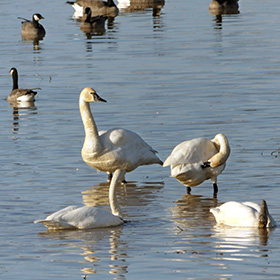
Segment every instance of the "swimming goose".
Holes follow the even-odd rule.
[[[269,213],[266,201],[262,200],[260,206],[253,202],[243,202],[243,203],[232,201],[227,202],[218,207],[209,209],[214,216],[217,223],[226,225],[230,226],[249,227],[256,227],[260,228],[271,227],[275,227],[276,225],[275,221]]]
[[[162,165],[162,161],[156,156],[156,151],[149,145],[137,134],[129,130],[118,128],[114,128],[107,131],[103,131],[99,133],[91,112],[89,102],[107,102],[99,96],[94,89],[88,87],[83,89],[80,95],[79,103],[80,111],[85,131],[85,138],[81,154],[84,161],[90,166],[98,170],[107,172],[110,178],[113,172],[118,169],[124,170],[126,172],[132,171],[141,165],[158,164]]]
[[[217,179],[218,175],[222,173],[226,165],[226,161],[230,154],[230,147],[226,136],[220,133],[216,135],[214,139],[210,140],[205,138],[197,138],[183,142],[177,145],[165,161],[163,167],[171,165],[171,177],[175,177],[178,181],[187,186],[188,193],[190,193],[191,189],[190,187],[196,186],[209,179],[213,182],[214,195],[218,193]]]
[[[31,41],[33,37],[39,37],[41,40],[46,34],[46,32],[44,28],[38,21],[45,18],[40,14],[36,13],[37,14],[33,14],[32,21],[28,20],[24,18],[19,17],[17,18],[25,20],[22,23],[21,34],[24,40],[26,38],[32,38],[30,39]]]
[[[228,14],[238,14],[239,12],[239,8],[238,1],[240,0],[212,0],[209,6],[209,10],[211,14],[215,15]]]
[[[55,230],[66,229],[86,229],[108,227],[117,226],[123,224],[122,214],[116,196],[116,189],[118,182],[124,175],[124,170],[116,170],[111,181],[109,189],[109,200],[111,212],[107,211],[107,210],[95,207],[87,206],[80,207],[76,206],[69,206],[58,211],[50,215],[44,220],[35,220],[34,223],[41,223],[49,229]]]
[[[91,8],[92,14],[93,16],[104,15],[102,16],[114,17],[118,16],[119,12],[119,10],[113,0],[104,1],[98,0],[76,0],[75,2],[69,1],[65,2],[68,4],[72,5],[72,6],[75,10],[75,14],[79,14],[83,15],[84,12],[87,7]]]
[[[34,101],[34,98],[37,93],[31,89],[20,89],[18,86],[18,73],[16,68],[11,68],[9,73],[12,75],[13,83],[13,87],[11,92],[7,98],[7,101],[11,103],[18,102],[30,102]]]
[[[95,32],[100,33],[100,34],[105,32],[105,22],[107,19],[107,17],[103,16],[96,16],[92,18],[91,15],[92,15],[91,10],[88,6],[85,10],[86,17],[85,21],[81,24],[80,29],[85,32]]]

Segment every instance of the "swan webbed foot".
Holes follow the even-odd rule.
[[[191,192],[191,187],[187,187],[187,194],[190,194]]]

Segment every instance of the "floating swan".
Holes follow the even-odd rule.
[[[211,208],[210,211],[214,216],[217,222],[218,223],[230,226],[249,227],[256,227],[260,228],[271,227],[275,227],[276,225],[275,221],[269,213],[267,205],[265,200],[262,200],[260,207],[258,204],[251,202],[245,202],[241,203],[233,201],[226,202],[220,206],[215,208]]]
[[[19,17],[17,18],[25,20],[22,23],[21,34],[23,39],[27,40],[42,39],[46,34],[46,32],[44,28],[38,21],[45,18],[40,14],[36,13],[37,14],[33,14],[32,21],[28,20],[24,18]]]
[[[118,16],[119,12],[119,10],[113,0],[104,1],[98,0],[77,0],[75,1],[68,1],[65,3],[72,5],[75,11],[74,15],[75,15],[76,18],[78,15],[83,16],[84,11],[87,7],[91,8],[93,16],[104,15],[102,16],[114,17]]]
[[[231,14],[238,14],[239,12],[239,8],[238,1],[240,0],[212,0],[209,6],[209,10],[212,15]]]
[[[86,17],[85,21],[81,24],[80,29],[85,32],[95,32],[101,34],[105,32],[105,22],[107,19],[107,17],[103,16],[96,16],[92,18],[91,15],[92,15],[91,10],[88,6],[85,10]]]
[[[34,101],[34,98],[37,93],[31,89],[20,89],[18,86],[18,73],[16,68],[11,68],[9,72],[12,76],[13,82],[13,87],[11,92],[7,98],[7,101],[11,103],[22,102],[30,102]]]
[[[226,136],[222,134],[217,134],[213,140],[211,140],[204,138],[197,138],[183,142],[177,145],[169,156],[164,162],[163,167],[171,165],[171,176],[174,177],[183,184],[187,186],[188,192],[192,191],[190,187],[196,186],[209,179],[212,181],[215,195],[218,191],[217,180],[218,175],[222,173],[226,165],[226,160],[228,159],[230,152],[230,147]]]
[[[35,220],[34,223],[41,223],[49,229],[55,230],[66,229],[85,229],[106,227],[117,226],[123,224],[122,214],[116,196],[116,189],[118,182],[124,175],[124,170],[116,170],[111,181],[109,189],[109,201],[111,209],[111,212],[95,207],[85,206],[81,207],[75,206],[69,206],[58,211],[50,215],[44,220]]]
[[[158,164],[162,165],[162,161],[156,156],[156,151],[149,145],[137,134],[129,130],[118,128],[114,128],[107,131],[101,131],[99,134],[91,112],[89,102],[107,102],[99,96],[93,88],[84,88],[81,93],[79,101],[80,111],[85,131],[85,139],[81,154],[84,161],[90,166],[98,170],[107,172],[110,178],[115,170],[120,169],[129,172],[142,165]]]

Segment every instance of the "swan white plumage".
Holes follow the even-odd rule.
[[[178,181],[187,186],[188,192],[192,191],[190,187],[196,186],[209,179],[212,181],[215,195],[218,191],[217,180],[218,175],[222,173],[226,165],[226,161],[230,154],[230,147],[227,139],[224,134],[218,133],[213,140],[211,140],[204,138],[197,138],[183,142],[177,145],[165,161],[163,167],[171,165],[171,177],[175,177]]]
[[[121,210],[116,197],[116,189],[118,182],[124,175],[124,170],[116,170],[111,181],[109,189],[109,201],[111,209],[111,212],[106,210],[95,207],[85,206],[81,207],[75,206],[69,206],[62,209],[50,215],[44,220],[35,220],[34,223],[41,223],[48,228],[53,230],[68,229],[83,229],[98,228],[116,226],[120,225],[124,223],[122,216]]]
[[[270,214],[268,210],[267,204],[265,200],[262,200],[260,206],[253,202],[245,202],[239,203],[241,202],[230,201],[225,203],[220,206],[215,208],[211,208],[210,211],[214,216],[217,223],[230,226],[249,227],[255,227],[262,228],[267,227],[271,228],[276,226],[276,223]]]
[[[81,154],[84,161],[90,166],[98,170],[107,172],[111,176],[114,171],[118,169],[124,170],[126,172],[132,171],[142,165],[158,164],[162,165],[162,161],[156,156],[156,151],[149,145],[137,134],[129,130],[118,128],[114,128],[107,131],[103,131],[99,133],[91,112],[89,103],[98,101],[101,102],[107,102],[99,96],[93,88],[84,88],[81,93],[79,102],[81,115],[85,131],[85,138]]]

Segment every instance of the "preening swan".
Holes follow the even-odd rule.
[[[69,206],[58,211],[50,215],[44,220],[37,220],[33,223],[41,223],[49,229],[55,230],[66,229],[85,229],[106,227],[117,226],[123,224],[122,214],[116,196],[116,189],[118,182],[124,175],[124,170],[116,170],[111,181],[109,191],[109,199],[111,210],[111,212],[95,207],[85,206],[81,207],[75,206]]]
[[[37,93],[31,89],[20,89],[18,86],[18,73],[16,68],[11,68],[9,73],[12,75],[13,83],[13,87],[11,92],[7,98],[7,101],[11,103],[20,102],[30,102],[34,101],[34,98]]]
[[[230,154],[230,147],[226,136],[220,133],[216,135],[214,139],[210,140],[205,138],[197,138],[183,142],[177,145],[165,161],[163,167],[171,165],[171,177],[175,177],[178,181],[187,186],[188,192],[192,191],[190,187],[199,185],[206,180],[211,179],[212,183],[213,183],[214,195],[218,193],[217,179],[218,175],[222,173],[226,165],[226,161]]]
[[[107,131],[98,133],[98,130],[93,118],[90,108],[90,102],[107,102],[99,96],[93,88],[84,88],[81,93],[79,101],[80,111],[85,131],[85,139],[81,154],[84,161],[90,166],[98,170],[107,172],[110,176],[115,170],[119,169],[128,172],[132,171],[141,165],[158,164],[162,165],[162,161],[156,156],[156,151],[149,145],[137,134],[129,130],[118,128],[114,128]]]
[[[215,208],[211,208],[210,211],[214,216],[216,220],[216,222],[222,224],[230,226],[249,227],[256,227],[260,228],[271,227],[275,227],[276,225],[275,221],[269,213],[266,201],[262,200],[260,206],[253,202],[245,202],[241,203],[233,201],[226,202],[220,206]]]

